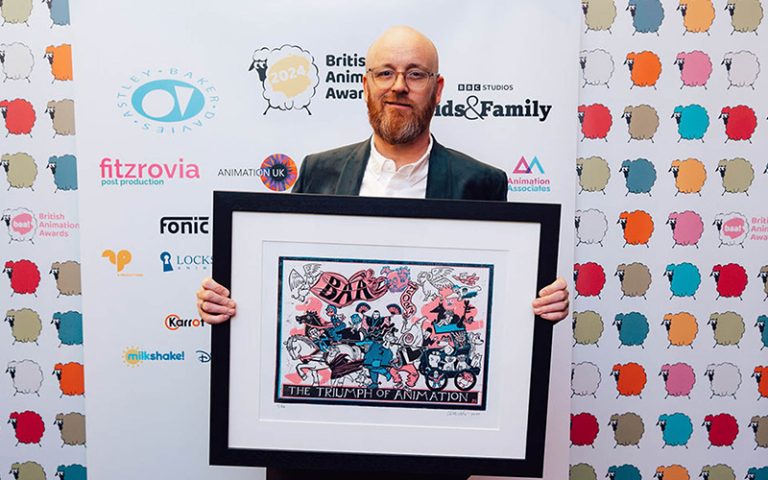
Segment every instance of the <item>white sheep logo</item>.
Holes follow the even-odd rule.
[[[298,46],[286,44],[276,49],[271,49],[264,47],[255,51],[253,55],[253,61],[248,71],[257,70],[263,89],[263,96],[268,102],[267,109],[263,112],[265,116],[270,109],[284,110],[305,109],[310,116],[309,106],[319,84],[319,72],[312,55],[307,51]]]

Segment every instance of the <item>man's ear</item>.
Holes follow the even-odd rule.
[[[369,93],[368,86],[368,79],[367,74],[366,72],[363,76],[362,80],[363,88],[364,99],[367,104],[368,101],[368,97]]]
[[[444,77],[440,74],[437,79],[436,101],[437,104],[439,104],[441,100],[441,97],[444,86]]]

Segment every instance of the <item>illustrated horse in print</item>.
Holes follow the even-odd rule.
[[[325,360],[324,354],[309,337],[302,335],[292,335],[283,343],[292,359],[300,362],[296,367],[296,372],[302,380],[306,380],[310,376],[313,387],[319,385],[319,379],[318,370],[327,369],[328,365]]]

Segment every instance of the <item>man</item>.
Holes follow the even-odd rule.
[[[444,88],[444,79],[439,73],[438,51],[429,39],[411,27],[395,27],[388,30],[371,45],[366,57],[367,70],[363,78],[363,90],[373,134],[370,140],[329,151],[307,156],[304,160],[293,192],[323,194],[504,201],[507,195],[507,176],[502,170],[482,163],[462,153],[443,147],[430,134],[429,125]],[[236,306],[227,289],[208,277],[197,292],[197,306],[201,318],[208,323],[218,323],[229,320],[236,312]],[[540,297],[533,302],[534,313],[548,320],[557,321],[568,315],[568,293],[565,281],[559,278],[539,292]]]

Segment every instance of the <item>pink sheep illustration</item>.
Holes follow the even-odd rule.
[[[665,383],[665,389],[667,393],[666,398],[670,396],[677,397],[686,397],[690,398],[690,394],[695,384],[695,374],[693,368],[689,365],[685,363],[676,363],[671,365],[667,364],[662,365],[659,375],[662,376]]]
[[[668,219],[666,223],[669,224],[672,231],[672,237],[674,241],[673,248],[678,245],[683,246],[688,246],[692,245],[698,247],[698,243],[701,239],[704,227],[703,221],[700,215],[693,211],[687,210],[682,212],[673,212],[669,214]]]
[[[681,89],[686,86],[691,87],[703,86],[706,90],[706,85],[711,75],[713,68],[710,57],[704,52],[697,50],[689,52],[681,52],[677,54],[675,62],[679,68],[682,82]]]

